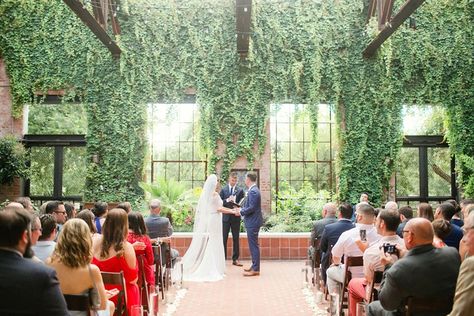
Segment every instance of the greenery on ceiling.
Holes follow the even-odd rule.
[[[361,52],[374,35],[373,24],[365,25],[366,8],[363,1],[255,0],[253,4],[253,32],[248,59],[242,62],[236,54],[234,1],[196,0],[183,1],[161,0],[128,0],[126,9],[119,12],[122,34],[117,39],[123,51],[120,61],[113,60],[106,49],[60,0],[0,0],[0,54],[6,61],[16,112],[20,114],[22,104],[29,103],[33,90],[66,89],[70,97],[79,96],[86,106],[88,126],[87,135],[89,160],[86,199],[133,200],[143,193],[138,185],[143,169],[145,141],[145,107],[148,102],[180,102],[187,87],[195,87],[201,110],[201,140],[205,150],[210,153],[210,172],[220,168],[224,179],[233,163],[239,156],[246,156],[251,164],[264,150],[269,103],[286,101],[311,104],[326,102],[334,104],[340,126],[340,148],[338,166],[340,199],[355,202],[361,191],[370,192],[373,202],[381,202],[401,144],[401,104],[426,103],[446,105],[449,118],[448,138],[453,150],[461,159],[461,181],[466,187],[466,195],[474,194],[474,172],[472,165],[474,134],[468,127],[474,116],[473,66],[473,8],[471,0],[428,1],[416,12],[417,30],[401,27],[374,58],[364,61]]]

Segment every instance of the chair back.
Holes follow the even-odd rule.
[[[162,259],[162,250],[160,245],[152,245],[152,247],[155,259],[155,285],[157,285],[162,295],[162,296],[163,301],[165,297],[164,292],[164,277]]]
[[[368,301],[367,300],[367,304],[373,301],[378,299],[377,290],[375,289],[375,285],[381,283],[383,276],[383,271],[374,271],[373,278],[373,279],[370,285],[370,297]]]
[[[67,305],[67,309],[70,311],[83,311],[90,312],[91,308],[91,304],[89,294],[82,294],[76,295],[68,294],[64,294],[64,297]]]
[[[145,259],[143,254],[141,255],[137,255],[138,266],[139,270],[137,284],[139,289],[140,301],[145,307],[149,306],[148,298],[149,300],[148,285],[145,274]]]
[[[312,240],[312,246],[314,250],[312,261],[313,261],[313,268],[319,268],[321,264],[321,251],[320,246],[321,242],[321,238],[317,238]]]
[[[122,270],[121,272],[101,272],[102,277],[104,285],[113,285],[120,286],[120,288],[117,299],[116,311],[118,315],[124,314],[128,316],[127,302],[125,281]]]
[[[409,316],[420,313],[426,313],[424,314],[435,313],[437,314],[442,313],[448,314],[452,310],[453,302],[453,297],[424,298],[408,297],[407,300],[406,307],[405,305],[406,311],[405,316]]]
[[[346,259],[345,264],[345,268],[344,281],[342,285],[342,291],[340,297],[340,313],[342,316],[343,309],[348,307],[347,303],[348,299],[345,294],[347,293],[347,286],[352,277],[351,272],[350,274],[349,268],[352,267],[363,266],[363,256],[348,256]]]

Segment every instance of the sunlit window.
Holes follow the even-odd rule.
[[[330,192],[335,192],[335,184],[333,163],[335,156],[335,127],[332,110],[329,105],[315,105],[318,109],[317,139],[316,146],[312,146],[312,137],[309,105],[295,104],[272,104],[271,109],[270,125],[271,129],[272,171],[272,181],[274,189],[277,193],[282,185],[288,185],[296,189],[300,188],[305,181],[310,183],[316,192],[323,190]]]
[[[201,186],[205,179],[207,168],[206,157],[200,152],[198,131],[199,109],[197,104],[150,104],[148,107],[148,137],[150,145],[150,163],[147,169],[147,182],[153,182],[160,177],[167,179],[173,178],[186,186],[186,188],[191,188]]]

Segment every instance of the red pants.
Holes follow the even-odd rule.
[[[348,285],[349,299],[349,316],[356,316],[357,303],[362,302],[364,299],[366,295],[366,288],[367,282],[365,278],[352,278]]]

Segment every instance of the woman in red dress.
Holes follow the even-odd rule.
[[[127,213],[121,209],[112,209],[108,214],[103,226],[102,235],[98,235],[93,241],[93,264],[97,265],[102,272],[118,272],[123,271],[126,285],[127,307],[130,315],[132,305],[139,305],[139,293],[137,284],[138,266],[135,254],[133,247],[126,239],[128,235],[128,220]],[[121,288],[118,286],[106,285],[106,289]],[[117,309],[117,295],[111,300],[115,302]]]
[[[131,212],[128,214],[129,226],[129,232],[127,240],[134,246],[136,256],[143,256],[144,260],[144,268],[145,278],[148,284],[152,285],[155,284],[155,276],[153,271],[154,257],[151,241],[147,234],[144,219],[140,212]]]

